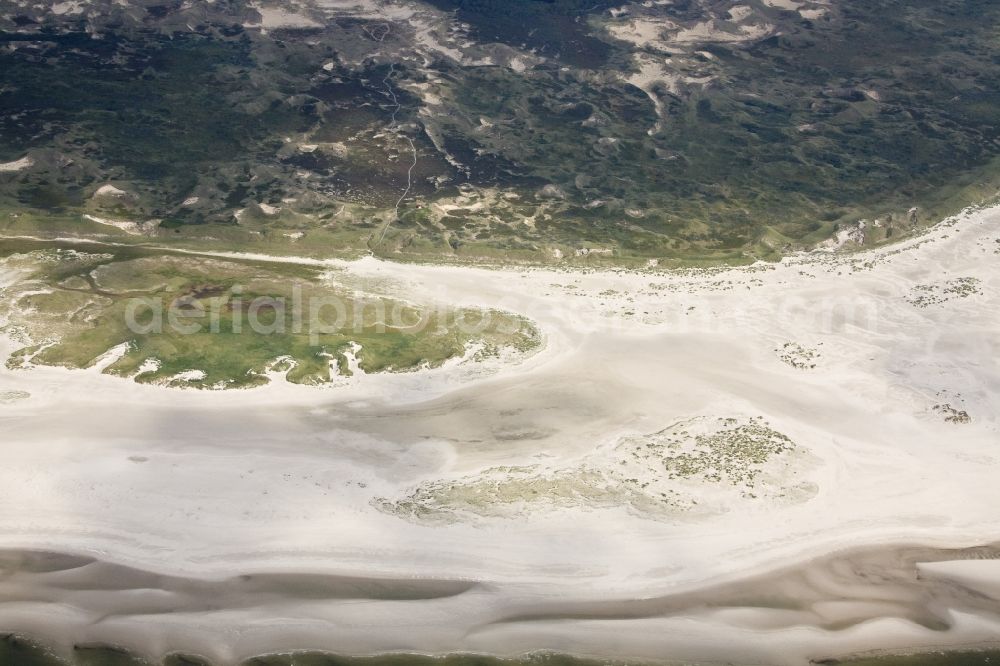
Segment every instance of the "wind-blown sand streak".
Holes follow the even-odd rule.
[[[606,652],[608,646],[581,637],[594,630],[606,641],[606,624],[658,626],[671,640],[645,640],[652,645],[662,644],[660,658],[747,662],[744,646],[727,645],[723,639],[760,631],[757,642],[774,644],[754,657],[770,663],[797,663],[797,653],[803,644],[781,644],[811,628],[813,644],[840,651],[865,644],[865,623],[874,623],[886,632],[881,645],[911,647],[918,638],[957,647],[991,645],[1000,621],[1000,594],[987,595],[956,573],[989,566],[990,580],[996,583],[998,546],[948,550],[919,547],[883,547],[845,551],[751,577],[645,599],[592,596],[580,590],[561,598],[541,597],[523,589],[463,581],[419,579],[350,578],[317,574],[242,574],[214,580],[169,576],[77,556],[28,551],[0,551],[0,611],[8,631],[57,637],[50,644],[65,655],[82,642],[132,647],[148,653],[150,645],[178,647],[226,662],[259,651],[315,648],[350,652],[371,642],[371,633],[398,637],[410,649],[434,650],[434,643],[412,640],[415,630],[430,630],[440,642],[443,629],[466,629],[465,639],[485,650],[508,656],[533,647],[519,633],[562,635],[564,649],[577,650],[586,642]],[[213,631],[239,627],[238,637],[224,650],[215,645]],[[412,604],[419,603],[427,619],[410,617]],[[690,624],[695,634],[685,638],[679,629]],[[707,623],[717,639],[698,629]],[[568,629],[581,634],[570,643]],[[979,617],[979,628],[964,620]],[[445,616],[452,627],[436,624]]]

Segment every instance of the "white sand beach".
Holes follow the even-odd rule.
[[[348,654],[474,651],[507,656],[540,649],[622,658],[787,665],[863,651],[1000,644],[1000,568],[966,560],[998,557],[1000,549],[963,550],[1000,542],[1000,364],[1000,209],[969,212],[903,244],[857,254],[814,254],[738,269],[673,272],[503,270],[396,264],[383,261],[329,262],[334,280],[409,301],[496,308],[530,317],[545,335],[545,349],[527,359],[488,371],[460,364],[416,373],[361,376],[323,390],[277,383],[249,391],[209,392],[143,386],[92,371],[0,369],[0,408],[0,569],[10,574],[0,585],[0,628],[42,637],[66,649],[75,642],[107,642],[155,656],[179,649],[226,664],[266,651],[316,649]],[[763,423],[795,445],[779,467],[764,466],[751,491],[695,477],[672,481],[639,463],[664,433],[719,429],[719,418],[733,424]],[[668,503],[653,492],[677,486],[680,500]],[[48,559],[22,551],[60,553]],[[17,345],[3,341],[4,358]]]

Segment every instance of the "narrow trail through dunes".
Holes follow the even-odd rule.
[[[408,142],[412,155],[412,163],[408,169],[406,187],[394,206],[393,217],[384,225],[375,246],[376,248],[381,245],[390,226],[399,220],[399,211],[402,204],[409,195],[412,188],[412,174],[418,163],[418,154],[412,138],[402,133],[402,128],[398,125],[397,115],[402,107],[392,86],[392,77],[395,72],[395,63],[390,63],[389,72],[383,80],[383,84],[386,94],[391,100],[393,108],[390,124],[390,130],[394,136],[401,136]],[[391,33],[391,26],[387,23],[384,31],[378,31],[377,36],[366,27],[365,31],[381,44]]]

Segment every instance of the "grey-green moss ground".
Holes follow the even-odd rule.
[[[589,509],[626,508],[632,512],[655,519],[674,519],[680,515],[731,510],[733,506],[747,502],[794,503],[805,501],[816,493],[816,485],[800,477],[809,470],[811,457],[785,435],[775,430],[760,417],[752,418],[696,418],[644,436],[624,438],[611,449],[595,453],[569,465],[552,467],[541,464],[492,467],[468,476],[426,480],[400,497],[375,499],[372,504],[380,510],[415,522],[444,523],[464,519],[507,519],[561,508],[582,507]]]

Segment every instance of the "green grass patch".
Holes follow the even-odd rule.
[[[4,293],[0,308],[10,320],[6,330],[25,343],[7,362],[13,368],[35,364],[80,368],[91,367],[113,349],[123,350],[121,357],[108,364],[104,371],[141,382],[205,388],[243,388],[268,383],[267,372],[281,373],[289,382],[315,385],[329,383],[334,375],[351,375],[353,365],[363,372],[409,371],[436,366],[464,354],[473,344],[480,350],[527,352],[539,344],[537,331],[524,319],[502,312],[417,306],[388,298],[362,296],[337,286],[314,267],[164,255],[147,250],[125,248],[105,254],[53,249],[8,255],[6,265],[28,271],[28,277]]]

